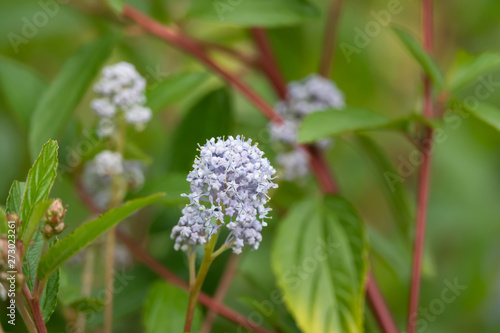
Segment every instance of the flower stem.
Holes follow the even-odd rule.
[[[416,227],[413,254],[411,281],[407,327],[407,333],[415,333],[418,313],[418,308],[420,289],[420,279],[423,253],[425,242],[425,233],[429,195],[431,168],[431,159],[433,132],[432,128],[426,127],[425,131],[423,155],[423,162],[420,169],[418,195]],[[433,47],[433,0],[422,0],[422,13],[423,43],[424,49],[431,54]],[[426,118],[433,117],[433,112],[432,86],[429,76],[424,76],[424,108],[423,113]]]
[[[196,280],[196,270],[195,266],[196,256],[196,252],[194,252],[189,256],[188,261],[189,259],[189,272],[190,274],[189,283],[191,289],[194,285]]]
[[[190,286],[189,299],[187,312],[184,330],[185,333],[190,333],[191,331],[192,322],[197,301],[202,286],[208,272],[208,270],[213,260],[212,255],[218,238],[218,234],[214,234],[211,239],[209,243],[205,246],[205,252],[203,260],[201,265],[194,285]]]
[[[82,276],[82,281],[81,292],[83,297],[89,297],[91,293],[92,288],[94,267],[95,257],[95,249],[92,245],[87,248],[85,255],[85,259]],[[85,331],[87,313],[78,313],[76,323],[76,333],[84,333]]]
[[[27,303],[31,313],[33,321],[38,333],[47,333],[47,332],[41,311],[39,303],[39,300],[33,298],[29,290],[27,285],[25,283],[22,288],[22,292],[25,299]]]

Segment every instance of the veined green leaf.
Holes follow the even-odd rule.
[[[137,210],[151,204],[159,202],[164,194],[157,194],[148,197],[132,200],[125,203],[121,206],[115,209],[109,211],[103,214],[96,219],[81,226],[72,233],[62,239],[48,250],[42,258],[38,266],[37,273],[38,278],[42,281],[46,279],[58,269],[63,264],[69,259],[80,251],[108,230],[123,220]]]
[[[34,208],[31,215],[26,227],[21,237],[25,252],[26,254],[26,250],[30,244],[33,237],[40,225],[40,221],[42,218],[45,212],[49,207],[54,200],[50,199],[49,200],[45,200],[37,203]]]
[[[319,17],[320,11],[308,1],[304,0],[252,0],[222,1],[218,0],[214,1],[198,0],[194,0],[188,14],[189,17],[217,23],[249,27],[254,26],[272,27],[292,25],[298,24],[307,20]]]
[[[461,103],[462,107],[478,119],[488,125],[492,127],[498,131],[500,131],[500,108],[487,103],[483,103],[479,102],[473,109],[464,103]]]
[[[396,34],[408,50],[417,61],[422,67],[425,72],[431,79],[435,86],[437,90],[441,90],[444,86],[445,81],[442,73],[436,63],[428,53],[424,51],[419,42],[418,42],[407,32],[398,28],[393,28]]]
[[[384,116],[365,109],[355,108],[348,108],[340,110],[327,110],[310,114],[305,118],[300,126],[298,138],[300,143],[310,143],[322,139],[339,135],[348,132],[372,129],[386,126],[391,124],[392,120]]]
[[[8,198],[7,199],[6,208],[6,212],[9,213],[19,213],[21,209],[22,200],[24,192],[25,186],[25,182],[22,182],[15,180],[12,185],[10,189]]]
[[[343,198],[329,196],[323,199],[306,199],[292,208],[279,226],[272,252],[272,265],[287,306],[304,333],[357,333],[362,331],[363,323],[364,291],[367,269],[367,246],[362,223],[353,207]]]
[[[179,73],[170,75],[162,79],[163,80],[147,92],[147,105],[156,113],[173,104],[176,103],[193,94],[193,91],[197,89],[205,83],[211,75],[205,72],[190,72],[186,73]]]
[[[47,84],[40,75],[32,69],[21,63],[11,59],[0,57],[0,94],[10,110],[18,120],[24,129],[28,129],[33,111]]]
[[[56,78],[50,85],[42,96],[32,116],[29,137],[29,144],[31,155],[34,158],[44,142],[51,138],[55,138],[64,127],[73,112],[101,67],[105,62],[112,50],[116,37],[113,35],[85,46],[74,56],[66,62]]]
[[[185,172],[191,170],[198,144],[202,145],[210,138],[229,134],[232,126],[232,103],[229,92],[227,88],[222,88],[211,92],[203,98],[187,113],[178,127],[174,136],[171,148],[170,157],[171,164],[170,171],[180,171]]]
[[[59,288],[59,279],[60,271],[59,269],[49,277],[43,291],[42,295],[40,299],[40,305],[44,322],[47,323],[55,310],[57,303]]]
[[[145,304],[143,316],[143,322],[146,333],[155,333],[159,330],[166,332],[183,332],[185,315],[188,304],[188,295],[180,289],[170,285],[163,281],[158,281],[153,284],[151,288]],[[201,311],[198,306],[195,310],[193,322],[192,332],[199,332],[201,328],[201,322],[202,318]]]
[[[46,199],[47,199],[56,177],[58,161],[58,146],[57,141],[49,140],[43,147],[28,174],[19,216],[22,223],[19,236],[23,239],[24,230],[31,229],[27,227],[32,223],[31,218],[32,213],[38,203]],[[38,227],[38,221],[36,225]]]
[[[456,91],[479,79],[484,74],[491,72],[500,68],[500,54],[487,52],[474,57],[467,55],[468,60],[467,60],[456,66],[456,67],[449,80],[449,86],[451,91]]]

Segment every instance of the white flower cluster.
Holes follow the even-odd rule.
[[[91,101],[91,107],[96,113],[100,117],[104,119],[111,119],[121,113],[128,124],[135,125],[137,129],[142,129],[146,123],[150,121],[152,114],[151,110],[144,105],[146,101],[145,93],[146,81],[136,70],[132,64],[124,62],[105,67],[102,72],[102,79],[94,86],[94,90],[100,97]],[[109,136],[114,132],[108,121],[107,123],[99,122],[98,133],[101,137]]]
[[[312,74],[300,81],[289,83],[287,89],[287,100],[278,102],[275,108],[279,114],[283,115],[284,121],[280,124],[270,123],[269,127],[272,140],[280,146],[278,149],[282,151],[277,155],[277,162],[283,170],[284,178],[288,180],[293,180],[303,178],[308,172],[308,155],[298,147],[297,142],[298,131],[300,124],[306,115],[316,112],[323,111],[333,108],[338,109],[345,106],[344,95],[332,81],[315,74]],[[317,145],[323,148],[329,145],[330,140],[325,140],[317,143]]]
[[[213,234],[218,233],[221,226],[225,225],[230,232],[225,244],[232,249],[234,253],[241,253],[244,244],[250,245],[253,249],[257,249],[262,239],[261,230],[267,224],[265,220],[270,209],[266,205],[268,198],[267,193],[269,189],[278,187],[273,181],[275,172],[268,159],[263,157],[263,152],[255,145],[239,136],[235,138],[230,137],[226,140],[220,138],[208,140],[206,144],[200,148],[200,154],[194,162],[193,169],[186,179],[190,182],[191,193],[183,196],[189,197],[190,203],[182,211],[183,215],[172,231],[171,237],[175,240],[175,249],[190,252],[197,246],[208,242]]]
[[[103,210],[108,208],[112,193],[112,176],[122,174],[130,189],[140,188],[144,182],[144,166],[142,162],[135,160],[124,160],[120,153],[108,150],[104,150],[95,156],[94,159],[86,163],[84,167],[84,185],[94,199],[95,203]]]

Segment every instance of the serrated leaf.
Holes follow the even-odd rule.
[[[445,81],[443,75],[441,71],[435,62],[429,54],[425,52],[420,43],[416,40],[407,32],[401,29],[397,28],[393,28],[394,31],[399,38],[407,49],[412,55],[415,59],[422,67],[425,72],[431,79],[435,86],[436,90],[441,90],[444,86]]]
[[[183,332],[185,316],[188,304],[188,294],[173,286],[163,281],[158,281],[152,285],[144,307],[143,320],[146,333],[155,333],[160,331],[165,332]],[[194,313],[192,332],[199,332],[201,327],[202,318],[201,311],[197,305]]]
[[[49,200],[45,200],[37,203],[34,208],[26,227],[21,237],[24,248],[26,252],[26,250],[30,244],[33,237],[38,228],[40,229],[40,222],[45,212],[49,207],[54,200],[50,199]]]
[[[320,13],[318,9],[308,1],[304,0],[252,0],[224,1],[218,0],[214,1],[198,0],[194,0],[188,14],[189,17],[221,24],[225,24],[249,27],[256,26],[269,27],[273,27],[293,25],[318,17]]]
[[[105,304],[103,300],[102,299],[94,298],[84,298],[73,301],[69,306],[75,311],[78,312],[88,313],[102,311],[100,310],[104,309]]]
[[[342,198],[329,196],[323,199],[307,199],[294,206],[280,224],[272,251],[272,265],[286,305],[295,319],[299,327],[306,333],[357,333],[362,331],[363,323],[364,289],[367,270],[367,248],[362,223],[352,205]]]
[[[456,91],[479,79],[482,75],[496,70],[500,68],[500,54],[487,52],[474,57],[470,56],[468,60],[458,65],[453,72],[449,81],[449,86],[451,91]]]
[[[211,75],[205,72],[190,72],[186,73],[179,73],[170,75],[162,79],[163,80],[147,92],[147,104],[155,113],[160,111],[173,104],[181,101],[185,98],[193,94],[193,91],[197,89],[205,83]]]
[[[50,276],[45,286],[44,290],[40,299],[40,305],[44,322],[47,323],[55,310],[57,303],[59,288],[59,278],[60,270],[58,269],[55,273]]]
[[[9,191],[9,195],[7,199],[6,206],[6,212],[9,213],[19,213],[21,209],[22,200],[24,192],[25,186],[25,182],[22,182],[15,180],[12,185]]]
[[[35,109],[36,105],[46,86],[45,82],[41,76],[31,68],[17,61],[0,56],[0,93],[8,108],[13,113],[24,129],[28,129],[33,110]]]
[[[36,205],[43,200],[47,199],[56,177],[56,174],[58,162],[58,146],[57,141],[49,140],[43,147],[28,174],[19,215],[20,219],[22,222],[19,235],[22,239],[24,231],[28,228],[28,226],[31,222],[31,215]]]
[[[401,232],[405,239],[410,240],[410,229],[413,224],[413,214],[410,208],[411,206],[407,191],[402,180],[396,177],[401,177],[383,151],[374,140],[361,134],[358,138],[358,142],[366,154],[373,163],[376,168],[376,174],[386,196],[388,202],[393,212],[394,217]]]
[[[103,214],[96,219],[82,225],[69,235],[65,237],[53,246],[49,248],[41,260],[38,266],[37,273],[38,278],[43,281],[56,271],[60,266],[83,249],[108,230],[123,220],[137,210],[151,204],[159,202],[164,194],[157,194],[148,197],[132,200],[125,203],[121,206],[115,209],[109,211]]]
[[[37,266],[38,266],[43,249],[44,245],[44,239],[41,233],[36,233],[31,245],[27,249],[24,258],[23,273],[26,278],[26,283],[31,291],[33,291],[34,286],[36,278]]]
[[[29,137],[29,146],[32,158],[39,150],[42,144],[51,138],[56,138],[71,116],[74,110],[86,92],[101,67],[106,61],[112,50],[116,38],[113,34],[96,42],[86,45],[75,55],[66,62],[55,79],[46,90],[42,96],[32,116]]]
[[[179,125],[174,135],[170,153],[170,171],[179,171],[186,172],[191,169],[199,143],[203,145],[210,138],[229,134],[232,126],[232,103],[229,92],[227,88],[220,88],[209,93],[191,108]]]
[[[341,110],[328,110],[309,114],[302,122],[299,129],[298,139],[300,143],[310,143],[322,139],[339,135],[348,132],[373,129],[385,126],[391,124],[392,120],[386,117],[368,110],[359,108],[348,108]]]

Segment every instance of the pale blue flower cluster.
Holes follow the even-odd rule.
[[[267,194],[269,189],[278,187],[273,181],[276,171],[270,164],[269,160],[263,156],[263,152],[256,145],[252,145],[250,139],[246,140],[238,135],[235,139],[231,136],[226,139],[220,138],[208,140],[206,144],[199,149],[200,153],[194,162],[193,169],[186,178],[190,183],[191,194],[183,196],[189,197],[190,203],[182,211],[183,215],[172,231],[171,237],[175,240],[175,249],[190,252],[194,250],[196,246],[204,244],[225,225],[231,231],[225,243],[235,253],[241,253],[245,243],[257,250],[262,239],[261,229],[268,224],[265,221],[271,209],[265,205],[269,198]]]
[[[275,108],[279,114],[283,116],[284,120],[281,124],[274,123],[270,123],[269,127],[272,140],[278,145],[277,150],[280,151],[277,157],[277,163],[281,168],[285,179],[290,180],[295,180],[304,177],[308,172],[308,156],[297,144],[298,129],[305,116],[311,113],[322,111],[329,109],[339,109],[345,107],[345,99],[343,94],[332,81],[315,74],[312,74],[300,81],[289,83],[287,89],[287,100],[278,102]],[[331,141],[325,140],[317,143],[319,147],[323,148],[328,146]]]
[[[135,125],[138,130],[142,129],[146,123],[150,121],[152,114],[151,110],[144,105],[146,101],[145,93],[146,81],[136,70],[132,64],[124,62],[105,67],[102,72],[102,77],[98,83],[94,86],[94,90],[100,97],[91,101],[91,107],[100,118],[113,119],[118,113],[123,112],[124,119],[129,124]],[[109,131],[109,126],[104,130],[98,129],[98,133],[103,136],[108,136],[113,133]]]

